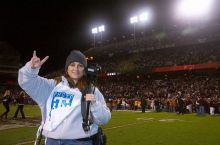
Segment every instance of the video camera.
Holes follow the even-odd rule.
[[[93,94],[94,94],[95,88],[96,87],[91,87],[96,83],[97,79],[97,76],[99,71],[101,71],[101,66],[97,64],[93,63],[94,64],[88,64],[88,67],[86,69],[87,81],[87,85],[88,85],[85,90],[83,94],[85,95],[86,93]],[[90,120],[89,117],[89,113],[90,109],[89,104],[90,106],[91,101],[85,101],[84,97],[81,98],[84,98],[84,99],[81,100],[81,106],[83,121],[82,126],[85,132],[88,132],[90,130],[90,126],[92,122],[91,118]]]
[[[92,83],[95,83],[97,80],[97,76],[98,74],[101,70],[101,66],[99,64],[93,63],[92,64],[88,64],[88,66],[86,72],[88,80],[89,81]]]

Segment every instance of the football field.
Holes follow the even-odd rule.
[[[104,131],[107,136],[107,145],[220,145],[220,115],[212,116],[208,115],[202,116],[198,116],[194,114],[177,115],[176,113],[156,112],[146,112],[146,113],[126,111],[112,111],[112,118],[108,124],[102,127]],[[30,106],[26,105],[24,110],[27,117],[27,119],[23,120],[21,119],[13,120],[12,117],[16,107],[12,106],[9,116],[9,120],[5,121],[0,121],[0,145],[32,145],[35,138],[36,131],[40,121],[40,112],[37,106]],[[4,112],[4,108],[0,104],[0,113]]]

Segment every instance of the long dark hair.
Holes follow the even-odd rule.
[[[67,73],[64,74],[64,75],[68,82],[70,87],[72,88],[76,88],[75,87],[79,89],[81,91],[83,91],[86,87],[88,85],[87,76],[84,74],[82,78],[75,84],[75,82],[71,79]]]
[[[63,72],[63,76],[67,79],[68,82],[70,87],[73,88],[77,88],[81,91],[85,90],[85,89],[89,83],[87,77],[87,76],[85,73],[83,76],[75,85],[75,83],[69,76],[67,73],[68,72]],[[56,82],[56,84],[58,84],[62,81],[62,77],[60,75],[59,77],[55,77],[54,79]]]

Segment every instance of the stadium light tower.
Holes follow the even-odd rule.
[[[136,47],[136,24],[138,23],[145,22],[149,22],[151,15],[150,11],[149,10],[142,13],[137,16],[134,16],[130,18],[130,22],[133,26],[133,34],[134,38],[133,36],[134,40],[134,44]]]
[[[211,10],[214,3],[212,3],[216,0],[201,0],[203,1],[199,0],[180,0],[178,4],[176,10],[177,8],[177,13],[180,17],[196,19],[199,18],[205,18],[206,16],[210,11]]]
[[[130,23],[133,24],[133,33],[134,43],[135,41],[135,25],[138,21],[138,17],[136,16],[134,16],[130,18]]]
[[[101,42],[102,40],[102,34],[105,30],[105,26],[104,25],[100,25],[102,26],[92,28],[92,33],[94,36],[93,45],[95,49],[95,38],[97,37],[95,37],[97,33],[100,33],[101,35]]]
[[[106,31],[105,30],[105,26],[104,25],[100,25],[102,26],[99,26],[99,31],[101,34],[101,42],[102,40],[102,32]]]
[[[103,25],[102,25],[98,27],[98,29],[101,35],[101,43],[102,41],[102,32],[106,31],[105,30],[105,26]]]
[[[93,43],[94,49],[95,47],[95,36],[98,32],[98,28],[96,27],[94,28],[92,28],[92,33],[94,36]]]

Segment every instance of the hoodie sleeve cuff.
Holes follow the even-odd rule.
[[[28,74],[29,73],[30,74],[37,75],[39,73],[39,69],[41,68],[34,68],[36,69],[31,68],[31,62],[29,62],[31,61],[27,62],[25,66],[26,66]]]

